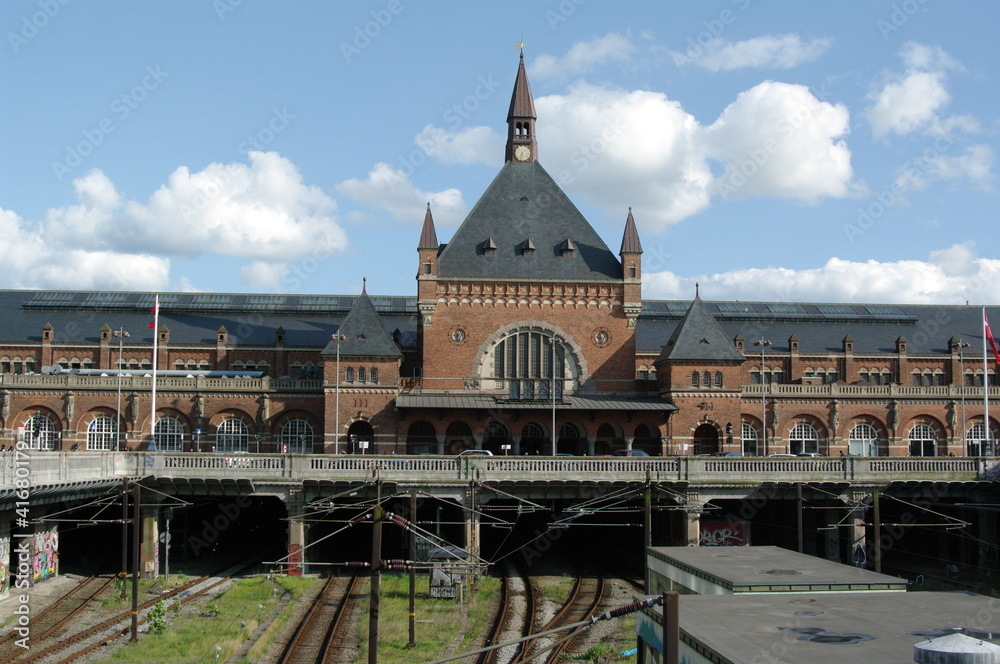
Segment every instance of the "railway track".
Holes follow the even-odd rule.
[[[555,616],[538,630],[543,632],[590,618],[596,613],[604,596],[605,580],[602,572],[582,572],[577,578],[570,595]],[[521,651],[511,660],[511,664],[521,664],[528,661],[554,662],[573,645],[573,638],[566,639],[566,635],[558,635],[547,639],[535,639],[525,642]],[[532,602],[536,607],[541,598],[536,594]]]
[[[114,577],[106,578],[92,576],[85,579],[60,598],[38,613],[31,616],[31,643],[33,644],[44,639],[55,638],[68,629],[67,624],[114,583]],[[26,654],[25,649],[15,644],[19,634],[13,630],[0,641],[0,664],[6,664],[17,660]]]
[[[299,623],[278,660],[279,664],[331,664],[341,646],[350,606],[356,601],[361,579],[359,575],[348,578],[331,576],[327,581],[303,618]]]

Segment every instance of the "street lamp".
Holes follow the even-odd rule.
[[[762,448],[761,456],[767,456],[766,441],[766,393],[765,370],[764,348],[772,345],[771,341],[767,340],[762,336],[759,340],[754,342],[754,347],[761,347],[761,381],[762,403],[762,429],[761,431]]]
[[[121,384],[122,350],[123,338],[130,338],[130,333],[121,328],[112,332],[113,336],[119,339],[119,354],[117,372],[117,395],[116,418],[116,449],[122,449],[122,445],[120,431],[122,418],[121,417]]]
[[[965,398],[965,385],[964,362],[963,349],[970,347],[969,343],[960,340],[952,346],[958,350],[960,363],[960,384],[961,406],[962,434],[963,454],[968,454],[968,442],[966,439],[966,421]]]
[[[334,453],[339,455],[339,437],[340,433],[339,424],[339,403],[340,381],[340,342],[346,340],[346,336],[341,334],[334,334],[330,338],[335,341],[337,345],[336,362],[335,404],[335,444]]]
[[[556,414],[556,398],[555,365],[556,347],[564,342],[561,338],[553,336],[547,339],[547,341],[551,347],[551,376],[552,417],[551,440],[551,451],[553,458],[557,453]]]

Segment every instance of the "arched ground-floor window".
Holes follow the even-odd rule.
[[[855,456],[879,456],[879,441],[878,434],[875,428],[870,424],[861,422],[855,425],[850,432],[848,442],[848,454]]]
[[[536,455],[550,454],[551,440],[548,433],[540,424],[532,422],[525,425],[521,430],[521,435],[519,445],[520,454]],[[496,454],[504,454],[501,447],[499,451],[490,449]]]
[[[433,425],[425,420],[420,420],[413,423],[408,427],[406,441],[408,454],[430,454],[437,451],[436,436],[436,431]]]
[[[30,449],[41,450],[55,450],[58,436],[56,429],[51,419],[46,415],[42,413],[37,413],[28,420],[25,425],[25,439]]]
[[[917,424],[911,430],[909,436],[909,452],[910,456],[937,456],[937,436],[933,428],[927,424]]]
[[[988,437],[985,427],[982,423],[971,425],[966,435],[966,449],[965,453],[969,456],[993,456],[997,447],[996,441],[997,437],[997,431],[991,427]]]
[[[819,435],[815,428],[809,423],[798,423],[789,434],[789,452],[793,454],[814,454],[820,452],[819,445]]]
[[[445,432],[446,450],[456,450],[453,453],[474,447],[475,443],[473,432],[469,424],[461,421],[455,421],[450,424]],[[436,445],[432,450],[435,453],[439,452]]]
[[[494,421],[487,424],[484,432],[483,449],[490,450],[494,455],[503,453],[502,445],[512,445],[512,441],[510,433],[506,426],[498,422]]]
[[[220,452],[248,452],[249,431],[245,423],[237,417],[230,417],[218,425],[216,432],[216,442],[215,451]]]
[[[293,454],[309,454],[313,453],[314,432],[312,427],[309,422],[303,419],[298,418],[289,420],[283,425],[279,435],[279,442],[281,451]]]
[[[711,424],[706,423],[697,427],[694,433],[694,452],[696,455],[709,454],[717,454],[720,452],[719,443],[719,435],[717,429]]]
[[[643,451],[652,456],[658,456],[662,455],[661,442],[658,429],[655,425],[645,424],[641,424],[635,428],[634,434],[633,449],[638,449]]]
[[[87,450],[112,450],[116,448],[117,444],[117,427],[115,422],[112,418],[105,416],[97,416],[87,427]]]
[[[558,429],[557,452],[565,454],[581,455],[586,452],[586,439],[581,433],[581,429],[575,424],[571,422],[567,422]],[[546,452],[551,454],[551,448]]]
[[[758,434],[756,429],[749,423],[743,421],[742,426],[742,451],[745,456],[756,456],[759,454],[758,447]]]
[[[165,416],[156,421],[155,434],[153,437],[155,441],[156,450],[178,452],[183,450],[183,435],[184,429],[182,423],[175,417]]]

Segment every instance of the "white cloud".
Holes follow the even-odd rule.
[[[131,290],[162,290],[170,286],[170,257],[196,257],[206,253],[254,260],[266,265],[315,255],[317,251],[334,252],[346,248],[346,236],[334,217],[335,202],[318,188],[305,185],[294,165],[276,153],[250,152],[250,163],[211,164],[195,174],[186,167],[178,167],[146,203],[125,199],[101,170],[93,169],[73,182],[78,204],[48,209],[43,220],[29,223],[8,210],[0,219],[9,258],[0,269],[0,280],[13,287]],[[191,282],[181,279],[180,288],[189,289]]]
[[[992,187],[994,177],[992,171],[994,156],[992,149],[986,145],[978,144],[967,147],[963,154],[955,156],[934,152],[929,156],[912,160],[906,164],[894,182],[893,188],[903,193],[924,190],[933,182],[939,180],[951,181],[960,180],[967,180],[976,188],[986,190]]]
[[[975,118],[966,115],[944,116],[941,111],[952,101],[946,85],[948,70],[962,70],[961,64],[941,49],[914,42],[908,42],[900,49],[900,56],[906,69],[904,74],[886,74],[880,89],[869,94],[868,99],[872,102],[866,112],[875,137],[883,137],[888,134],[906,135],[917,131],[937,135],[946,135],[956,132],[973,133],[979,131],[979,124]]]
[[[413,141],[428,155],[443,163],[454,164],[471,164],[480,163],[499,166],[503,153],[505,138],[486,126],[469,127],[458,131],[451,131],[427,124]]]
[[[283,280],[289,271],[288,265],[281,263],[271,263],[255,261],[240,267],[239,276],[242,282],[248,286],[251,290],[261,292],[282,292],[286,289]]]
[[[850,193],[853,175],[850,150],[841,138],[849,133],[849,111],[841,104],[836,105],[818,100],[805,86],[766,81],[741,94],[704,133],[711,155],[725,163],[725,170],[716,183],[722,197],[757,195],[775,196],[810,201],[825,197],[844,197]]]
[[[631,92],[579,83],[572,86],[567,94],[546,96],[535,100],[539,117],[537,133],[545,138],[539,152],[547,170],[566,191],[609,209],[609,213],[624,220],[629,205],[635,207],[643,225],[660,230],[667,225],[696,213],[709,205],[712,178],[699,137],[700,129],[696,119],[662,93],[640,90]]]
[[[608,61],[621,62],[628,61],[634,55],[635,47],[627,36],[612,32],[589,41],[575,42],[565,56],[560,57],[544,54],[535,59],[531,66],[531,77],[539,79],[556,78],[578,75]]]
[[[817,38],[806,43],[796,34],[763,36],[738,42],[730,42],[721,38],[715,38],[707,42],[702,46],[692,45],[686,53],[670,52],[677,66],[693,65],[712,71],[732,70],[746,68],[758,68],[789,69],[804,63],[816,60],[829,49],[833,42],[833,38]]]
[[[1000,260],[980,258],[975,254],[972,243],[964,243],[933,252],[927,261],[911,260],[892,262],[865,261],[857,262],[831,258],[823,267],[801,270],[773,267],[685,277],[667,271],[645,274],[643,295],[648,298],[691,299],[695,282],[700,283],[702,298],[713,300],[740,300],[806,302],[846,302],[932,304],[996,301],[994,285],[1000,277]]]
[[[406,223],[418,224],[423,222],[425,205],[430,201],[436,225],[443,226],[456,225],[461,222],[468,210],[459,190],[452,188],[437,192],[425,192],[418,189],[403,171],[380,161],[369,173],[365,180],[351,179],[344,181],[337,185],[338,192],[345,196],[363,204],[370,208],[389,212],[394,219]]]

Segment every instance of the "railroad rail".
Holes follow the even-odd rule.
[[[355,600],[361,576],[355,575],[349,578],[330,576],[302,619],[297,626],[278,660],[279,664],[333,664],[335,651],[341,646],[348,610]]]

